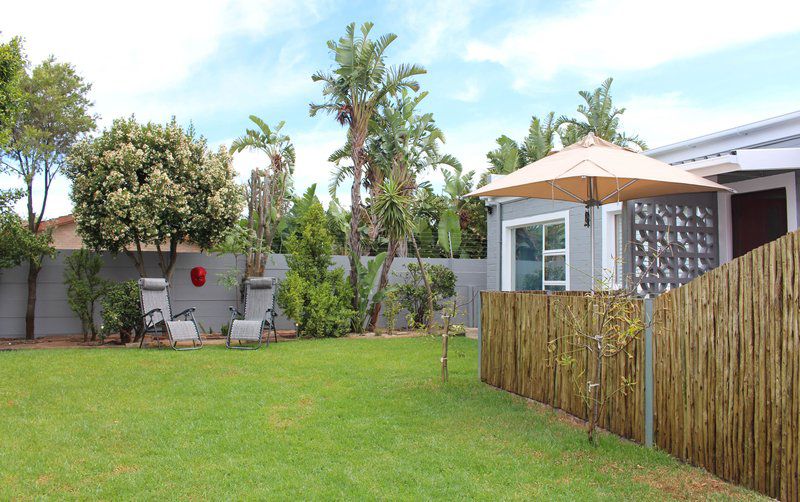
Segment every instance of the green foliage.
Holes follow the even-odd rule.
[[[342,268],[328,270],[333,263],[331,258],[332,238],[327,228],[327,219],[320,203],[314,201],[300,218],[298,231],[287,240],[286,245],[288,253],[286,257],[289,269],[285,279],[281,282],[276,299],[278,304],[287,316],[297,322],[299,334],[316,337],[340,336],[346,333],[350,325],[354,312],[351,307],[352,291],[346,281]]]
[[[388,333],[393,334],[396,328],[396,321],[402,307],[399,301],[399,295],[397,289],[394,287],[388,287],[384,294],[382,303],[383,307],[383,313]]]
[[[460,219],[458,215],[453,209],[447,209],[441,216],[438,227],[438,244],[444,249],[446,253],[456,256],[461,245],[462,236],[461,232]]]
[[[20,87],[20,79],[24,73],[25,59],[22,52],[21,41],[20,37],[15,37],[6,43],[0,43],[0,147],[6,144],[10,136],[11,128],[14,123],[22,101],[22,95]]]
[[[625,112],[625,108],[618,109],[613,107],[613,100],[610,93],[610,88],[613,82],[613,78],[608,78],[597,88],[593,92],[585,91],[580,91],[579,96],[585,101],[576,108],[580,118],[559,117],[555,124],[561,137],[562,144],[566,146],[574,143],[591,132],[598,137],[622,146],[636,145],[643,149],[647,148],[646,143],[636,135],[630,136],[620,130],[620,118]]]
[[[108,285],[108,281],[99,276],[102,265],[102,260],[99,256],[84,249],[79,249],[65,259],[64,281],[67,286],[67,299],[71,309],[81,320],[85,342],[91,336],[92,341],[96,340],[97,330],[94,321],[94,315],[96,303],[104,293]]]
[[[109,285],[101,301],[103,323],[102,331],[106,336],[113,333],[119,333],[122,343],[128,343],[134,330],[139,330],[141,326],[141,318],[138,283],[132,280]]]
[[[165,278],[170,276],[176,258],[175,249],[180,242],[188,240],[207,250],[218,243],[241,214],[244,202],[241,188],[234,182],[235,174],[231,157],[223,147],[215,153],[208,150],[204,138],[196,138],[193,129],[185,130],[173,120],[165,125],[149,123],[143,126],[132,118],[115,120],[112,126],[95,139],[80,142],[73,148],[67,173],[73,183],[71,195],[78,231],[87,247],[97,250],[108,250],[114,253],[125,251],[133,258],[141,276],[144,272],[141,253],[134,254],[138,244],[153,244],[170,250],[169,263],[162,259],[160,265]]]
[[[387,256],[387,252],[382,252],[369,261],[365,267],[360,259],[356,261],[357,266],[359,295],[358,296],[358,309],[354,318],[354,326],[359,333],[363,332],[364,326],[369,313],[370,298],[370,294],[374,285],[379,272]],[[380,302],[385,291],[376,291],[372,297],[372,302]]]
[[[17,266],[28,260],[32,260],[36,263],[40,263],[41,258],[46,255],[55,256],[55,250],[51,245],[51,232],[47,231],[36,234],[30,232],[24,222],[13,210],[13,205],[24,193],[20,190],[0,190],[0,270]]]
[[[427,295],[420,269],[416,263],[408,263],[406,272],[403,276],[403,282],[397,286],[400,304],[407,310],[416,325],[421,325],[426,321]],[[455,295],[456,276],[451,270],[442,265],[436,265],[424,264],[427,275],[430,282],[433,298],[433,307],[436,312],[443,308],[442,301]]]
[[[488,174],[508,174],[522,167],[547,156],[552,151],[558,128],[552,111],[542,119],[536,116],[532,116],[527,136],[519,143],[504,134],[496,140],[498,147],[486,154],[491,167],[482,176],[478,186],[484,186],[488,181]]]

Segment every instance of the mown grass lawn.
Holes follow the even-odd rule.
[[[429,338],[399,339],[346,339],[281,343],[256,352],[227,351],[218,346],[184,354],[165,350],[29,350],[0,352],[0,500],[19,498],[271,499],[634,499],[755,497],[752,493],[724,484],[697,469],[682,465],[668,456],[603,434],[600,447],[587,446],[584,432],[552,412],[477,382],[477,346],[474,340],[457,339],[452,342],[449,384],[438,382],[440,341]]]

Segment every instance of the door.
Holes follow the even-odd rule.
[[[774,189],[731,195],[732,258],[737,258],[755,248],[772,241],[787,233],[787,205],[785,188]]]

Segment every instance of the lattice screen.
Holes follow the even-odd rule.
[[[679,198],[629,202],[630,238],[630,264],[628,268],[633,274],[633,280],[639,284],[639,294],[657,294],[681,285],[717,266],[718,260],[716,203],[714,195],[702,194],[693,196],[683,196]],[[660,251],[669,247],[672,242],[671,248],[658,257]],[[654,258],[658,263],[651,267]]]

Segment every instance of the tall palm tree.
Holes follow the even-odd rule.
[[[262,169],[253,169],[247,188],[248,210],[248,226],[256,240],[248,251],[246,276],[262,276],[275,231],[287,208],[286,192],[295,166],[295,150],[289,136],[281,133],[286,122],[282,121],[273,129],[257,116],[251,115],[250,120],[256,125],[256,129],[247,129],[245,134],[235,139],[229,149],[232,154],[252,149],[265,153],[269,160],[269,165]]]
[[[614,79],[608,78],[597,88],[592,92],[580,90],[579,95],[585,102],[577,107],[577,112],[583,117],[579,118],[571,118],[561,115],[554,125],[559,131],[562,143],[565,147],[592,132],[596,136],[621,146],[637,145],[643,149],[647,148],[646,143],[636,135],[630,136],[620,130],[620,119],[626,108],[614,108],[610,90]]]
[[[353,306],[357,308],[359,303],[357,283],[358,279],[356,263],[362,253],[359,229],[362,212],[361,189],[365,156],[364,148],[369,129],[369,124],[377,108],[386,97],[404,89],[419,90],[419,84],[413,80],[414,76],[426,73],[425,69],[418,65],[404,64],[394,67],[387,66],[385,62],[385,51],[397,37],[393,34],[386,34],[372,41],[369,36],[374,23],[368,22],[361,25],[359,36],[354,23],[347,25],[345,36],[327,43],[335,58],[336,66],[332,71],[318,71],[312,77],[313,82],[322,82],[324,102],[310,105],[310,115],[314,116],[321,111],[333,115],[340,124],[347,127],[352,160],[351,215],[349,240],[350,254],[350,281],[354,291]]]

